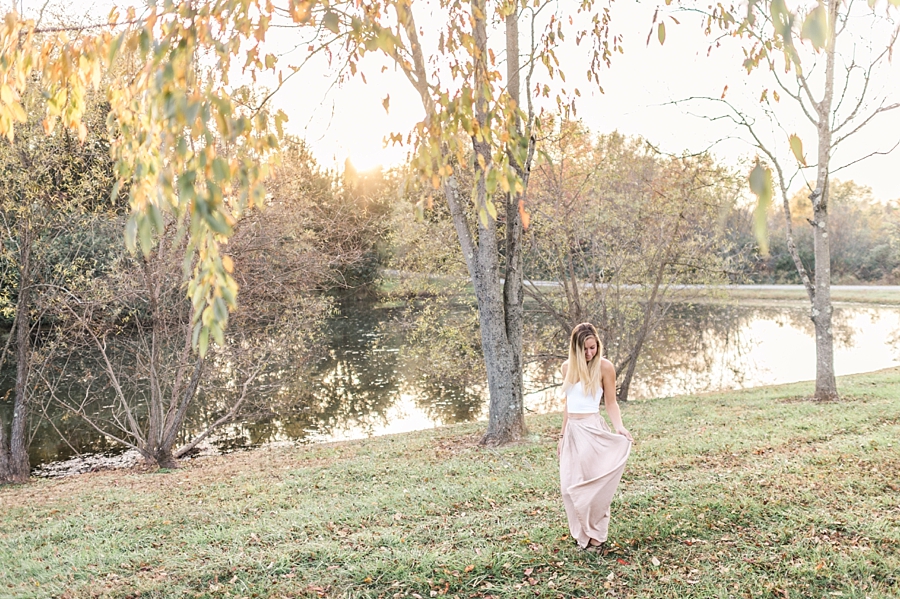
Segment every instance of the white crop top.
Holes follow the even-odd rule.
[[[583,383],[579,382],[570,387],[566,393],[566,409],[568,413],[577,414],[583,414],[598,413],[600,400],[603,395],[602,387],[598,392],[599,395],[589,396],[585,393]]]

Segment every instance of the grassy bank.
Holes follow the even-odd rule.
[[[101,472],[0,490],[0,597],[547,597],[898,597],[900,585],[900,369],[841,379],[845,401],[820,405],[802,399],[812,390],[808,384],[632,403],[625,407],[626,422],[638,440],[613,508],[612,551],[605,555],[580,552],[568,537],[557,486],[555,443],[561,415],[530,417],[530,441],[496,451],[475,447],[482,424],[452,426],[425,432],[324,446],[274,448],[194,461],[171,473]]]
[[[809,302],[805,288],[798,285],[775,285],[765,286],[743,285],[716,285],[701,293],[697,288],[671,289],[672,297],[685,301],[721,302],[794,301]],[[890,305],[900,305],[900,286],[849,286],[835,285],[831,287],[831,299],[836,302]],[[430,277],[431,293],[451,290],[456,291],[455,284],[450,278]],[[398,290],[398,280],[395,274],[382,279],[379,291],[386,296],[393,294]],[[542,292],[547,294],[562,293],[561,289],[548,285],[541,287]],[[465,287],[467,293],[471,294],[471,285]],[[621,292],[627,295],[628,291],[626,287]],[[474,295],[470,296],[474,303]]]
[[[739,302],[747,300],[786,301],[799,301],[808,302],[808,297],[804,289],[797,287],[787,287],[776,289],[760,289],[751,287],[731,286],[723,289],[722,296],[727,299]],[[832,300],[836,302],[844,302],[891,305],[900,305],[900,286],[892,289],[878,288],[867,289],[853,288],[842,288],[838,286],[831,289]]]

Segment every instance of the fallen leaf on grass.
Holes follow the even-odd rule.
[[[620,565],[629,565],[629,562],[621,558],[617,558],[616,562],[617,561]]]
[[[654,556],[652,557],[651,558],[651,562],[653,566],[657,567],[661,565],[661,561]]]
[[[464,570],[466,573],[471,572],[473,569],[474,571],[475,566],[470,564],[471,565],[467,565]]]

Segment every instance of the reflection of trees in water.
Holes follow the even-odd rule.
[[[279,408],[257,415],[252,420],[232,428],[227,436],[221,436],[219,443],[222,447],[241,445],[253,445],[280,440],[303,440],[312,437],[327,437],[339,429],[357,426],[368,432],[387,422],[387,413],[399,398],[400,385],[397,364],[397,352],[388,350],[397,342],[393,339],[385,339],[379,324],[390,318],[391,310],[374,308],[369,303],[342,303],[338,314],[327,320],[319,337],[320,345],[317,357],[301,368],[288,364],[278,379],[278,384],[272,391],[280,400],[271,403]]]
[[[834,333],[834,345],[835,349],[845,349],[853,347],[856,342],[856,336],[857,330],[852,322],[858,315],[868,313],[874,322],[880,318],[877,310],[873,308],[857,308],[835,307],[832,317],[832,326]],[[810,323],[810,330],[812,330],[811,320],[807,319]]]
[[[323,333],[321,355],[306,368],[295,371],[282,380],[278,393],[285,398],[280,412],[273,412],[232,428],[219,442],[223,448],[289,439],[327,438],[340,431],[354,429],[369,435],[389,424],[391,410],[403,395],[411,396],[415,406],[434,422],[448,423],[474,420],[481,416],[484,405],[483,376],[477,330],[470,307],[452,304],[440,307],[411,305],[404,308],[393,308],[359,302],[342,304],[339,315],[328,320]]]
[[[756,364],[751,362],[749,355],[755,344],[747,335],[753,322],[770,321],[782,327],[795,329],[810,337],[814,336],[814,328],[805,307],[720,305],[714,304],[680,304],[673,307],[671,323],[654,338],[640,364],[636,382],[640,397],[650,397],[667,394],[710,391],[728,388],[743,387],[760,377]],[[857,308],[837,308],[834,314],[833,322],[836,347],[850,348],[856,343],[858,336],[853,322],[861,310]]]
[[[118,446],[107,438],[99,434],[81,419],[65,411],[55,410],[47,406],[38,406],[33,417],[34,426],[31,427],[31,441],[29,447],[29,459],[32,466],[58,459],[64,459],[82,453],[101,453],[120,450]],[[4,421],[8,422],[12,416],[12,400],[7,401],[7,393],[11,394],[15,381],[15,367],[13,365],[0,371],[0,411]],[[83,392],[86,386],[75,380],[76,388],[73,392]]]
[[[854,346],[857,331],[852,322],[860,312],[871,311],[874,319],[878,317],[875,310],[870,308],[846,307],[835,307],[832,316],[832,324],[835,349],[845,349]],[[759,314],[763,314],[782,325],[788,325],[814,338],[815,333],[808,306],[787,308],[757,308]]]
[[[779,307],[726,305],[706,303],[678,303],[671,306],[667,324],[655,332],[638,361],[634,384],[635,398],[677,393],[695,392],[742,386],[756,374],[748,359],[752,341],[747,337],[746,332],[751,323],[758,320],[770,320],[813,336],[813,327],[806,310],[798,307]],[[559,365],[566,357],[567,339],[549,318],[538,313],[528,320],[528,352],[532,357],[527,385],[534,390],[559,382]],[[850,347],[856,341],[853,320],[859,310],[837,308],[834,320],[836,345]],[[552,392],[547,392],[538,402],[539,408],[552,409],[558,402]]]
[[[748,372],[745,357],[751,348],[748,340],[742,334],[750,322],[758,317],[755,312],[733,306],[706,304],[689,305],[679,304],[672,307],[668,325],[659,332],[648,345],[647,351],[638,364],[635,383],[638,398],[664,393],[700,391],[736,384],[740,386]]]
[[[31,406],[33,423],[28,457],[32,466],[58,459],[65,459],[79,454],[111,452],[116,453],[124,451],[116,442],[99,433],[80,417],[52,403],[38,384],[34,384],[35,400]],[[85,412],[90,415],[101,414],[114,400],[114,393],[107,383],[98,356],[86,353],[68,356],[64,359],[41,358],[42,348],[38,341],[34,362],[34,369],[38,375],[51,378],[56,382],[60,393],[83,404]],[[13,366],[0,374],[0,397],[14,386],[15,370]],[[136,402],[134,417],[142,418],[146,415],[141,409],[146,403]],[[110,351],[119,364],[127,364],[130,357]],[[137,399],[142,392],[139,386],[125,391]],[[0,410],[11,409],[11,404],[0,403]]]
[[[177,439],[178,444],[187,442],[230,411],[244,391],[243,385],[251,371],[264,364],[248,386],[248,398],[239,414],[244,418],[281,412],[283,400],[278,392],[283,378],[301,368],[310,356],[308,348],[314,345],[317,334],[313,327],[300,332],[262,328],[252,333],[237,328],[226,339],[226,346],[213,348],[208,355],[203,378],[196,399],[191,405]],[[58,351],[37,362],[36,375],[42,382],[37,395],[43,400],[34,407],[39,417],[30,449],[31,464],[38,464],[88,453],[123,452],[126,448],[100,433],[75,412],[81,412],[94,422],[113,423],[120,417],[116,391],[106,373],[103,356],[89,347],[75,351]],[[146,363],[133,348],[134,338],[126,335],[108,336],[106,354],[111,360],[134,420],[142,423],[147,417],[150,384]],[[179,354],[173,344],[159,343],[162,347],[160,363],[164,368],[175,368]]]
[[[471,304],[455,302],[455,297],[434,298],[421,305],[412,305],[397,313],[393,321],[385,324],[384,329],[392,328],[403,332],[402,339],[398,339],[399,355],[404,381],[404,393],[411,395],[416,406],[433,421],[444,423],[471,421],[482,416],[485,406],[485,388],[486,376],[480,346],[480,337],[477,312]]]
[[[459,305],[439,318],[440,327],[430,326],[436,313],[419,308],[386,308],[364,302],[346,302],[316,330],[297,331],[267,330],[244,342],[268,344],[267,361],[252,385],[252,399],[241,422],[222,427],[211,440],[222,449],[261,444],[274,441],[329,437],[342,430],[357,429],[367,434],[389,424],[390,412],[404,393],[412,396],[417,409],[433,420],[446,423],[475,420],[482,414],[484,400],[477,329],[472,323],[471,308]],[[32,446],[33,465],[84,453],[122,450],[72,414],[48,405]],[[219,350],[209,358],[205,379],[186,419],[182,437],[187,438],[221,416],[239,393],[244,367],[230,352]],[[113,398],[98,355],[83,351],[54,366],[59,372],[58,391],[72,398],[89,397],[84,409],[91,414],[100,414]],[[128,352],[109,351],[122,362],[116,365],[129,385],[127,392],[137,405],[147,405],[140,400],[147,391],[147,382]],[[0,393],[12,384],[12,379],[0,379]],[[252,355],[244,345],[241,354]],[[0,402],[0,409],[12,408]]]

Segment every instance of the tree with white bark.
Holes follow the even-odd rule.
[[[766,252],[765,212],[776,194],[782,201],[788,250],[808,295],[816,340],[816,400],[835,400],[838,396],[834,365],[831,287],[831,243],[829,237],[830,184],[834,173],[871,156],[890,153],[900,145],[900,135],[887,135],[882,147],[845,151],[859,131],[879,124],[879,117],[900,108],[900,96],[883,76],[884,68],[889,64],[900,32],[896,9],[900,2],[892,0],[885,7],[874,1],[864,4],[850,0],[824,0],[789,5],[783,0],[764,0],[745,7],[718,5],[706,20],[707,33],[724,32],[715,44],[728,46],[726,38],[733,37],[741,42],[745,57],[742,66],[750,73],[761,71],[767,75],[766,83],[752,92],[760,99],[757,108],[748,108],[731,99],[724,90],[721,97],[691,98],[687,101],[705,103],[708,119],[732,121],[759,154],[749,177],[750,190],[759,198],[755,219],[762,248]],[[803,264],[794,239],[791,200],[794,183],[802,179],[813,212],[807,222],[813,229],[814,265]],[[801,122],[805,120],[810,133],[798,132],[791,123],[791,115],[799,113]],[[803,146],[816,148],[808,157]],[[708,105],[720,107],[709,111]]]

